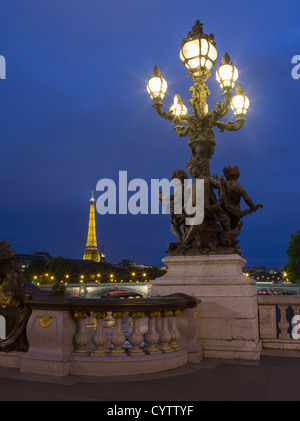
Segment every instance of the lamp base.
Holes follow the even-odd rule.
[[[198,320],[197,338],[203,349],[203,357],[231,359],[259,360],[261,352],[261,342],[259,338],[258,319],[257,286],[254,280],[243,275],[242,268],[247,261],[238,254],[228,254],[226,255],[171,256],[162,260],[168,267],[168,272],[163,277],[152,280],[151,296],[163,296],[175,293],[182,293],[196,297],[201,301],[198,306],[196,315]]]

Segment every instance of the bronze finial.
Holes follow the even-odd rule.
[[[198,20],[196,20],[196,21],[193,27],[192,28],[192,32],[191,30],[188,34],[189,39],[191,37],[193,37],[199,34],[203,34],[203,24]]]
[[[222,60],[222,64],[230,64],[231,62],[230,56],[229,56],[227,52],[223,55]]]
[[[156,77],[161,77],[161,72],[158,66],[155,66],[153,70],[153,76]]]
[[[244,93],[241,85],[239,83],[236,87],[236,94],[238,95],[242,95]]]

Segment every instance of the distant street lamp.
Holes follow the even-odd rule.
[[[236,165],[229,165],[223,169],[224,176],[211,178],[209,162],[214,153],[216,144],[214,128],[233,132],[242,128],[245,122],[245,118],[249,105],[249,100],[240,85],[235,86],[238,78],[238,70],[226,52],[223,56],[222,61],[218,66],[216,72],[216,78],[223,92],[223,101],[219,101],[213,109],[209,110],[207,100],[210,93],[206,82],[210,77],[218,56],[213,34],[208,35],[203,32],[203,25],[197,20],[192,29],[182,41],[179,56],[193,82],[191,89],[192,97],[187,103],[192,109],[190,113],[177,93],[168,111],[163,111],[163,105],[162,101],[167,91],[167,83],[157,66],[154,67],[152,76],[147,81],[147,91],[154,102],[153,106],[158,115],[175,124],[175,130],[178,136],[189,138],[188,145],[192,156],[186,165],[192,178],[203,179],[205,184],[204,211],[204,220],[201,226],[185,226],[183,221],[184,211],[180,217],[172,217],[172,231],[177,237],[177,243],[170,243],[168,247],[169,254],[185,254],[190,251],[194,254],[210,252],[219,253],[229,252],[240,253],[236,246],[238,242],[237,238],[242,226],[241,218],[263,206],[254,204],[245,191],[242,195],[238,184],[239,170]],[[236,117],[235,122],[231,121],[225,122],[221,119],[232,109]],[[239,202],[242,196],[249,208],[245,211],[241,211]],[[219,200],[216,196],[214,190],[218,190]],[[173,173],[185,173],[182,169]],[[235,87],[235,93],[231,90]],[[227,193],[230,187],[231,193]]]

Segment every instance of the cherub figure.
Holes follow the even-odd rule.
[[[239,227],[240,219],[244,216],[250,213],[254,212],[263,207],[263,205],[259,204],[255,205],[243,186],[237,182],[240,174],[238,166],[233,165],[229,165],[223,168],[223,173],[227,181],[225,181],[223,177],[220,177],[220,182],[221,192],[223,192],[223,201],[222,206],[230,216],[231,230],[235,230]],[[250,208],[245,211],[241,211],[240,205],[241,197]]]
[[[195,242],[197,248],[202,248],[207,246],[211,248],[214,248],[218,242],[217,237],[219,227],[215,225],[216,218],[215,215],[215,210],[210,210],[217,204],[217,199],[214,190],[219,188],[219,182],[213,177],[206,175],[204,162],[200,159],[193,156],[187,164],[187,167],[190,174],[194,179],[202,179],[204,182],[203,186],[204,188],[204,220],[202,224],[198,225],[191,225],[187,227],[186,232],[178,249],[178,251],[188,249],[193,242]],[[196,207],[196,193],[195,191],[196,187],[195,180],[192,181],[192,205]],[[221,208],[217,210],[221,213],[225,213]]]
[[[184,203],[183,205],[184,197],[184,180],[189,178],[184,170],[175,170],[173,173],[171,178],[174,180],[179,180],[182,186],[175,186],[181,189],[182,207],[182,214],[175,213],[175,204],[176,190],[167,197],[163,195],[161,191],[159,191],[159,199],[161,203],[163,199],[169,201],[171,221],[171,231],[177,238],[179,243],[184,235],[186,230],[185,221],[186,216],[187,216],[184,212]]]

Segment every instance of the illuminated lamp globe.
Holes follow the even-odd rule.
[[[177,93],[174,98],[174,102],[173,103],[170,107],[170,111],[177,116],[180,116],[187,115],[187,109],[186,107],[182,102],[181,98]]]
[[[182,60],[183,64],[188,70],[189,75],[193,77],[202,77],[206,80],[210,75],[210,71],[214,65],[218,55],[214,40],[213,34],[207,35],[203,33],[202,24],[197,20],[191,31],[181,43],[180,58]]]
[[[159,101],[163,99],[165,95],[167,88],[167,84],[166,80],[162,77],[160,70],[156,65],[153,70],[153,76],[148,78],[147,86],[147,90],[151,97],[154,101]]]
[[[238,70],[230,60],[229,54],[225,53],[222,59],[222,65],[219,65],[217,70],[216,73],[216,78],[220,85],[223,90],[226,91],[232,90],[238,77]]]
[[[244,93],[242,88],[241,85],[237,85],[236,90],[236,94],[231,100],[231,107],[234,112],[235,116],[242,117],[246,115],[248,108],[250,103],[248,98]]]

